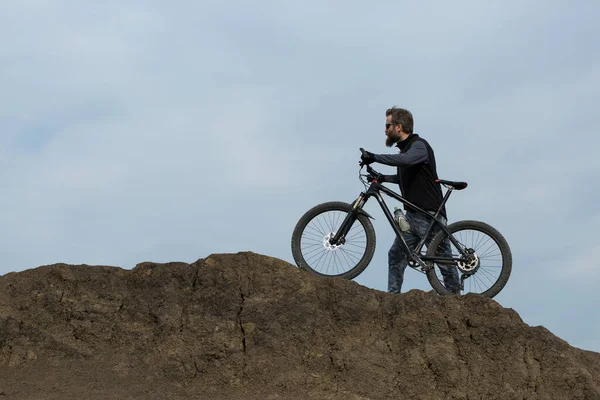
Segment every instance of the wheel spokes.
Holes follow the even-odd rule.
[[[467,249],[473,249],[478,259],[478,266],[474,271],[465,273],[458,267],[459,277],[465,276],[463,294],[470,292],[480,294],[488,290],[499,280],[502,270],[504,260],[499,245],[493,237],[482,231],[471,229],[465,229],[453,233],[454,238],[458,241],[461,246]],[[450,243],[452,258],[461,258],[461,253],[451,241]],[[436,275],[440,282],[444,282],[443,278],[438,265],[435,271]]]
[[[347,215],[346,211],[335,210],[323,212],[311,219],[302,233],[300,244],[300,250],[307,264],[320,274],[334,276],[340,275],[355,267],[365,255],[367,247],[367,238],[365,228],[358,219],[354,223],[346,235],[344,244],[337,246],[328,244],[329,239],[333,237],[340,227]]]

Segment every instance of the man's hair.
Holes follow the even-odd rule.
[[[403,132],[408,133],[413,133],[413,123],[414,125],[413,117],[410,111],[405,109],[394,107],[386,110],[386,117],[391,115],[392,116],[391,120],[392,124],[397,125],[402,125]]]

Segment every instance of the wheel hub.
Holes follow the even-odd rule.
[[[335,233],[333,232],[324,237],[323,242],[323,247],[329,251],[335,251],[339,246],[340,245],[332,244],[330,242],[330,241],[335,235]]]
[[[458,268],[464,273],[469,275],[473,274],[477,271],[480,266],[480,259],[478,255],[472,249],[468,249],[469,256],[462,260],[457,263]]]

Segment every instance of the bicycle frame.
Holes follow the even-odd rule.
[[[449,187],[440,206],[434,215],[415,205],[403,197],[376,181],[373,181],[366,192],[361,192],[359,196],[352,205],[352,212],[348,213],[339,230],[330,241],[331,244],[339,244],[353,224],[366,203],[371,197],[375,197],[388,221],[399,239],[404,249],[409,256],[409,260],[412,260],[419,264],[424,271],[431,267],[426,262],[456,265],[462,258],[434,257],[429,257],[421,254],[421,251],[435,224],[447,233],[449,239],[465,258],[468,256],[464,248],[453,236],[448,229],[447,226],[438,220],[441,211],[451,195],[453,188]],[[411,249],[408,245],[399,227],[396,223],[393,216],[382,197],[381,192],[395,199],[408,206],[412,209],[433,218],[425,234],[415,248]],[[413,267],[409,262],[409,266]]]

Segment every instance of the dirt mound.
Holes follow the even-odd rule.
[[[335,279],[318,279],[281,260],[252,253],[211,255],[194,263],[140,264],[131,270],[102,266],[53,265],[0,276],[0,399],[101,399],[112,398],[169,399],[190,397],[206,399],[600,399],[600,354],[574,348],[542,327],[529,327],[515,312],[481,296],[443,297],[417,290],[396,296],[366,288],[352,282]]]

